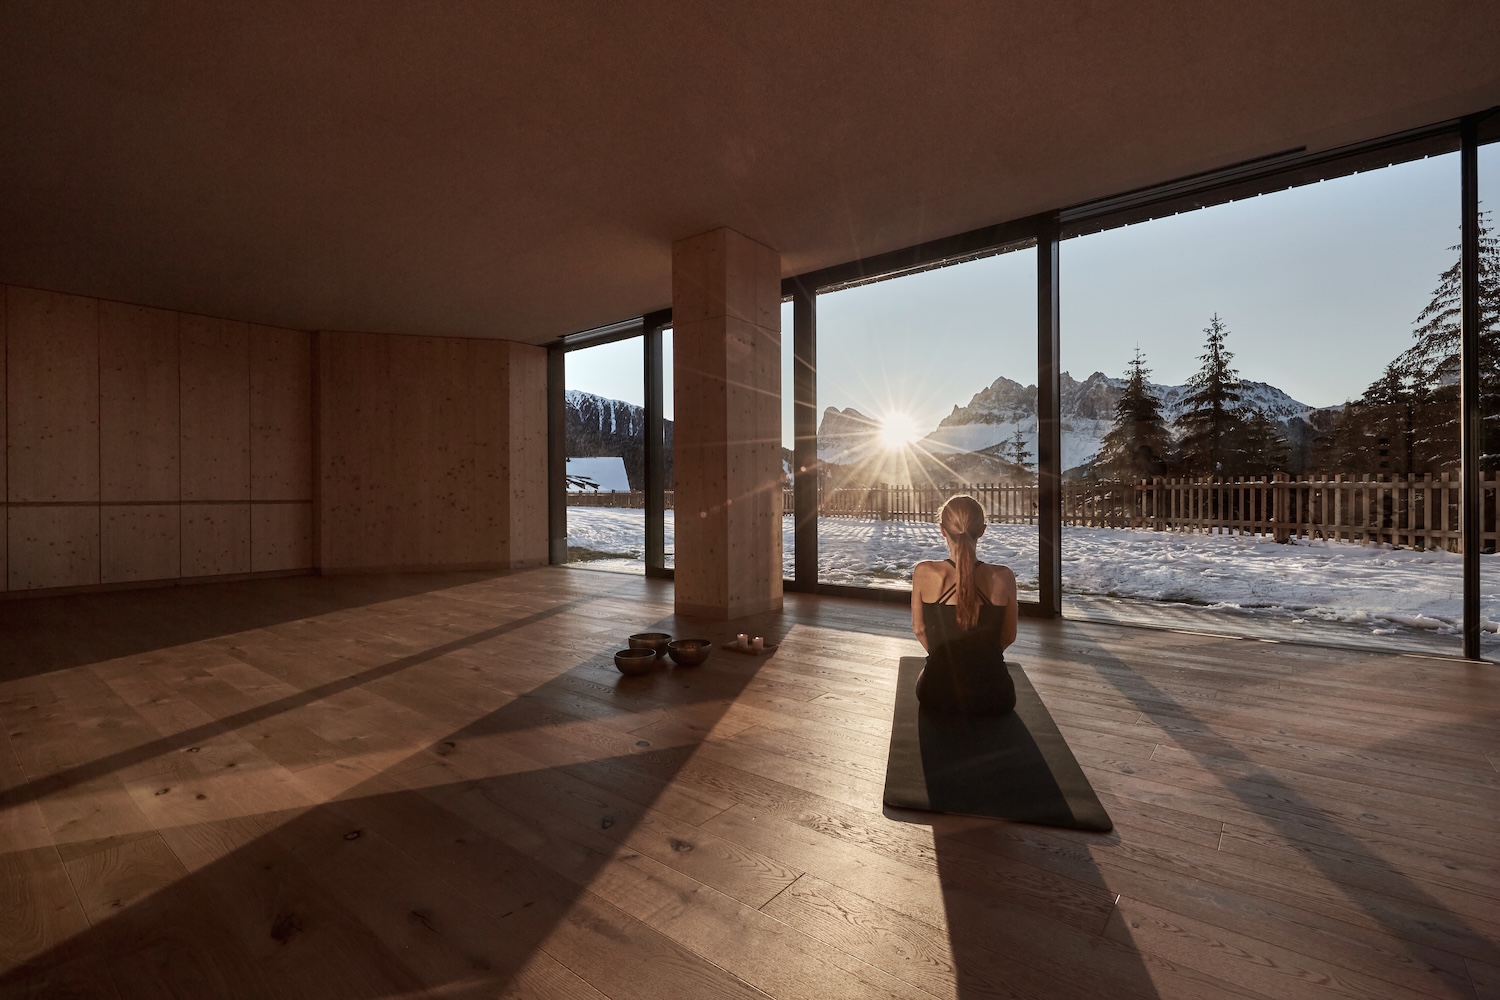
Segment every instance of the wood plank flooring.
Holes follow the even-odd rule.
[[[0,997],[388,997],[767,998],[1500,998],[1500,667],[1094,624],[1023,621],[1013,658],[1026,669],[1118,826],[1109,836],[884,809],[880,804],[897,658],[919,652],[900,607],[789,595],[785,612],[730,624],[675,619],[670,583],[556,567],[520,573],[290,579],[0,602]],[[628,633],[650,628],[717,639],[750,630],[782,644],[770,659],[717,652],[703,667],[622,679],[610,657]]]

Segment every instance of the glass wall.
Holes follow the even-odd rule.
[[[979,546],[981,560],[1008,564],[1016,573],[1023,601],[1036,599],[1038,579],[1036,456],[1036,254],[1029,243],[1005,253],[817,295],[819,513],[818,518],[819,582],[825,584],[907,589],[916,562],[946,556],[933,514],[955,493],[971,493],[985,506],[991,522]]]
[[[1481,331],[1480,346],[1481,412],[1481,529],[1483,533],[1480,588],[1481,645],[1486,658],[1500,660],[1500,555],[1497,551],[1500,534],[1500,232],[1496,228],[1496,206],[1500,204],[1500,141],[1482,145],[1478,151],[1478,191],[1481,229],[1479,266]]]
[[[1061,249],[1062,420],[1064,472],[1063,587],[1065,613],[1258,636],[1456,652],[1462,619],[1456,338],[1445,313],[1459,237],[1458,155],[1453,153],[1068,240]]]
[[[671,569],[675,567],[675,526],[673,437],[674,413],[674,370],[673,331],[670,326],[662,330],[662,348],[664,411],[664,534],[664,568]]]
[[[793,453],[795,433],[794,416],[794,340],[792,300],[783,300],[781,311],[781,437],[783,481],[782,556],[784,580],[792,580],[795,575],[795,532],[793,495],[794,457]]]
[[[568,563],[596,569],[644,573],[645,518],[644,503],[644,361],[642,340],[638,337],[568,352],[565,357],[567,468]]]

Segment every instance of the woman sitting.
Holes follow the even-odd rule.
[[[1002,714],[1013,710],[1017,696],[1002,653],[1014,641],[1017,629],[1016,581],[1010,568],[977,561],[976,542],[986,529],[985,513],[974,497],[959,495],[947,500],[939,514],[939,526],[951,557],[943,561],[923,561],[914,568],[912,584],[912,622],[915,635],[929,655],[916,687],[916,696],[925,710],[972,714]]]

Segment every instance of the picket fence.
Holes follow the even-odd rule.
[[[1281,541],[1303,538],[1382,543],[1417,549],[1459,550],[1461,485],[1456,474],[1399,476],[1359,475],[1200,479],[1159,477],[1149,481],[1065,483],[1063,487],[1063,525],[1271,536]],[[826,488],[820,493],[819,516],[901,521],[932,521],[947,497],[964,492],[978,499],[992,524],[1037,524],[1038,486],[998,482],[936,486],[882,484]],[[1500,478],[1490,472],[1481,481],[1481,538],[1485,551],[1496,551]],[[643,493],[569,494],[570,506],[644,507]],[[783,513],[793,514],[792,490],[783,491]],[[667,491],[667,508],[672,507],[672,492]]]

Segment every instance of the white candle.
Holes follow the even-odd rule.
[[[748,636],[744,633],[737,634],[736,643],[738,647],[745,648],[748,644]]]
[[[752,641],[752,648],[758,651],[764,649],[764,639],[760,636],[755,636]]]

